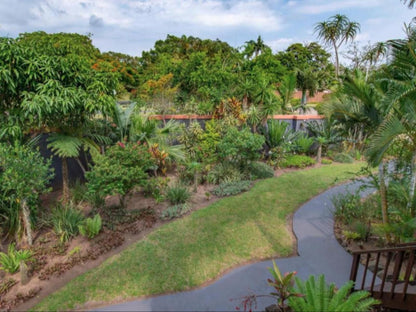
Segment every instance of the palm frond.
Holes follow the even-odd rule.
[[[46,146],[56,155],[60,157],[78,157],[79,155],[80,149],[83,143],[82,139],[75,137],[58,133],[54,133],[49,136],[47,140],[50,143]]]
[[[385,120],[371,137],[370,140],[369,146],[366,152],[370,162],[375,165],[379,163],[385,154],[388,149],[396,138],[400,135],[406,132],[406,130],[403,126],[400,120],[395,115],[391,115],[385,119]]]

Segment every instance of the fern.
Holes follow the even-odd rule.
[[[299,278],[296,278],[296,291],[305,295],[302,297],[291,297],[289,300],[289,305],[293,311],[301,312],[306,311],[336,312],[357,311],[370,311],[372,306],[379,303],[378,301],[370,297],[369,293],[365,291],[361,291],[355,292],[349,295],[354,283],[350,281],[345,284],[337,291],[334,284],[327,285],[324,276],[320,275],[317,281],[314,276],[310,276],[306,282],[302,282]]]
[[[95,214],[94,218],[88,218],[84,220],[82,224],[78,225],[79,231],[79,233],[83,236],[90,238],[90,239],[95,237],[100,231],[102,227],[102,220],[99,214]]]

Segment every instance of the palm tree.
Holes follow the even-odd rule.
[[[285,75],[282,79],[282,81],[278,84],[277,89],[281,98],[282,102],[282,108],[283,112],[285,112],[289,111],[289,110],[290,102],[293,97],[294,91],[296,87],[296,75],[293,73],[292,73]],[[291,107],[290,110],[294,111]]]
[[[377,42],[377,43],[369,47],[364,56],[364,60],[368,62],[368,65],[366,69],[366,80],[368,79],[368,75],[370,70],[372,67],[377,65],[377,63],[381,57],[385,56],[387,52],[387,44],[384,42]]]
[[[338,120],[345,124],[347,128],[354,128],[358,130],[358,137],[362,142],[368,136],[376,136],[377,131],[379,131],[383,121],[388,112],[382,104],[384,100],[383,95],[374,84],[366,81],[364,75],[361,71],[357,70],[351,76],[347,76],[341,87],[340,94],[337,95],[338,101],[334,105],[325,107],[331,118],[336,116]],[[385,181],[386,167],[386,162],[379,158],[374,157],[381,151],[380,146],[374,147],[370,146],[366,152],[369,157],[370,164],[374,165],[378,165],[379,173],[379,179],[378,183],[381,200],[381,206],[383,223],[387,225],[389,221],[388,214],[387,189]],[[385,237],[389,240],[388,236]]]
[[[68,158],[74,158],[83,172],[85,175],[86,170],[79,158],[80,157],[81,147],[92,154],[96,153],[100,153],[100,145],[110,144],[110,140],[109,138],[92,132],[92,128],[88,126],[88,122],[82,127],[63,127],[57,132],[51,133],[48,138],[48,148],[50,148],[53,153],[61,159],[62,181],[62,199],[64,203],[68,201],[70,194],[69,185]]]
[[[334,50],[335,54],[336,79],[339,75],[339,58],[338,51],[342,44],[346,43],[349,41],[353,41],[357,34],[360,30],[360,24],[357,22],[350,21],[348,17],[344,15],[338,14],[329,18],[328,20],[320,22],[315,25],[315,33],[317,33],[319,39],[323,40],[324,44],[331,45]]]
[[[387,117],[377,130],[370,142],[369,151],[369,156],[372,161],[376,163],[382,161],[392,145],[398,141],[405,142],[407,148],[412,154],[410,165],[411,173],[411,180],[408,191],[409,199],[407,206],[410,212],[414,215],[413,206],[416,184],[416,109],[414,106],[416,99],[415,70],[416,72],[416,56],[414,52],[416,49],[416,28],[407,25],[407,32],[408,38],[404,40],[394,40],[389,42],[393,52],[393,60],[387,74],[386,96],[383,102],[385,109],[388,113]]]
[[[246,44],[243,54],[247,56],[248,59],[251,59],[254,54],[254,58],[258,57],[258,55],[267,51],[270,51],[270,47],[266,45],[260,35],[257,39],[256,41],[252,40],[245,42]]]

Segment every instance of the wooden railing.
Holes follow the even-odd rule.
[[[410,311],[416,311],[416,243],[404,244],[392,248],[354,251],[351,271],[349,279],[355,282],[354,290],[368,290],[373,297],[380,300],[382,306],[392,309],[398,309]],[[364,267],[359,269],[361,261]]]

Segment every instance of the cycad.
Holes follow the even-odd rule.
[[[320,275],[316,280],[314,276],[310,276],[306,282],[302,282],[299,278],[296,278],[296,291],[305,295],[302,297],[291,297],[289,300],[289,305],[293,311],[302,312],[311,311],[329,312],[366,311],[370,311],[371,307],[379,303],[378,301],[370,297],[369,293],[365,291],[358,291],[350,294],[354,282],[350,281],[345,284],[337,291],[334,284],[327,285],[325,280],[324,275]]]

